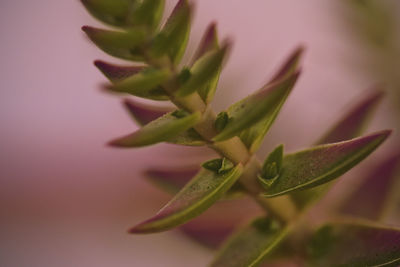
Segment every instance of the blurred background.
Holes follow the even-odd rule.
[[[177,230],[153,235],[135,236],[126,234],[127,228],[153,215],[171,197],[144,181],[142,171],[151,166],[176,166],[197,163],[209,158],[210,152],[193,148],[185,149],[165,144],[133,150],[122,150],[106,147],[105,143],[112,138],[131,132],[137,127],[122,107],[120,98],[100,92],[98,85],[106,80],[91,63],[96,59],[120,62],[102,53],[90,43],[81,30],[82,25],[101,26],[86,11],[79,1],[24,0],[18,1],[0,0],[0,102],[1,139],[0,144],[0,210],[1,218],[0,265],[8,267],[27,266],[205,266],[212,258],[212,250],[193,242]],[[262,86],[295,47],[301,43],[307,47],[302,69],[302,76],[267,137],[259,155],[263,158],[277,143],[285,143],[286,152],[303,148],[314,142],[355,101],[377,83],[386,83],[387,93],[369,127],[368,132],[389,128],[397,129],[392,136],[374,155],[344,178],[351,184],[357,184],[357,179],[370,171],[370,164],[399,148],[400,82],[400,15],[400,2],[395,0],[357,1],[310,0],[306,1],[284,0],[277,1],[195,0],[196,8],[191,37],[186,58],[190,57],[209,22],[217,20],[220,38],[231,37],[234,41],[234,48],[223,72],[213,106],[217,112]],[[177,1],[167,0],[166,17]],[[248,213],[257,212],[253,207],[240,210],[245,219]],[[398,218],[392,218],[387,222],[396,223]]]

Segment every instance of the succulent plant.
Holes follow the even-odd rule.
[[[183,231],[197,239],[213,246],[225,239],[210,266],[255,266],[283,259],[310,266],[395,266],[400,264],[400,229],[379,224],[373,215],[369,219],[345,216],[359,210],[363,203],[352,202],[355,206],[327,218],[317,224],[307,220],[307,210],[327,192],[336,179],[367,157],[386,140],[392,131],[386,130],[360,136],[369,116],[382,95],[382,91],[376,90],[357,103],[352,110],[310,148],[293,153],[285,153],[284,146],[279,144],[262,162],[255,155],[269,129],[275,120],[300,75],[300,63],[304,48],[299,47],[291,54],[278,71],[263,87],[218,114],[213,111],[210,105],[217,87],[219,77],[231,46],[230,40],[219,41],[215,22],[209,25],[190,64],[182,66],[181,61],[190,34],[193,5],[187,0],[180,0],[164,25],[160,26],[164,5],[164,0],[82,0],[83,4],[92,15],[106,24],[118,28],[106,30],[85,26],[83,30],[97,47],[112,56],[135,62],[131,65],[117,65],[95,60],[95,64],[111,82],[104,88],[109,91],[147,99],[172,102],[177,108],[167,109],[126,99],[124,103],[130,113],[142,127],[133,133],[112,140],[109,144],[113,146],[129,148],[146,146],[164,142],[186,146],[206,146],[218,153],[219,157],[205,162],[198,167],[179,170],[149,170],[147,173],[153,183],[176,195],[154,216],[131,228],[129,232],[133,234],[141,234],[165,231],[183,225]],[[239,198],[244,195],[250,196],[265,212],[231,234],[232,227],[214,232],[196,232],[196,226],[188,227],[188,222],[224,199]],[[376,214],[382,210],[382,205],[376,205],[371,213]]]

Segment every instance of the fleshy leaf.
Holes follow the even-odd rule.
[[[366,223],[354,224],[356,223],[330,223],[320,228],[314,235],[311,240],[308,250],[309,258],[308,263],[312,266],[346,266],[350,267],[375,266],[398,266],[400,263],[400,229],[390,228],[379,226],[370,225]]]
[[[207,53],[195,62],[193,66],[190,71],[191,75],[187,82],[182,85],[178,90],[177,95],[181,97],[188,95],[196,91],[200,88],[203,88],[213,82],[216,76],[218,76],[222,67],[222,64],[228,49],[230,45],[227,43],[219,49],[213,50]]]
[[[245,130],[246,131],[241,132],[240,137],[241,139],[251,152],[255,153],[260,146],[264,138],[264,137],[275,120],[281,108],[285,102],[287,97],[290,92],[288,94],[284,95],[279,101],[275,103],[276,105],[275,109],[269,114],[263,117],[263,119],[250,128]],[[283,79],[285,79],[297,71],[300,60],[304,50],[303,47],[299,47],[294,51],[276,73],[268,84],[270,85],[278,82]]]
[[[400,152],[387,158],[383,161],[363,180],[361,185],[348,197],[345,200],[341,206],[340,211],[342,213],[374,220],[381,219],[386,207],[385,206],[388,202],[389,197],[396,178],[400,178],[398,172],[400,165]]]
[[[177,118],[170,113],[167,114],[147,124],[140,129],[131,134],[114,140],[109,143],[113,146],[124,147],[138,147],[145,146],[161,142],[166,142],[172,139],[176,136],[184,132],[192,127],[196,124],[201,120],[201,114],[197,112],[182,118]]]
[[[202,164],[202,167],[208,170],[218,173],[223,173],[228,171],[232,169],[234,166],[232,162],[226,158],[220,158],[216,159],[210,160]]]
[[[118,92],[127,93],[135,96],[157,100],[163,100],[167,98],[167,95],[161,86],[164,82],[168,80],[170,76],[169,70],[163,69],[159,69],[147,68],[140,72],[114,84],[107,87],[110,91]]]
[[[130,233],[148,233],[164,231],[184,223],[200,214],[206,210],[212,205],[232,186],[242,173],[243,168],[241,164],[239,164],[228,172],[222,174],[218,174],[214,172],[203,169],[163,208],[152,218],[130,229]]]
[[[96,18],[105,23],[115,26],[125,26],[127,22],[128,10],[129,12],[130,8],[136,1],[130,0],[81,0],[81,1],[88,11]]]
[[[93,43],[106,53],[112,56],[117,57],[128,60],[143,61],[143,57],[141,52],[137,49],[145,42],[146,34],[143,29],[129,29],[129,31],[116,31],[106,30],[85,26],[81,28],[88,36],[93,42]]]
[[[165,2],[164,0],[143,0],[138,7],[134,10],[129,18],[129,25],[136,26],[142,25],[146,26],[150,29],[153,30],[157,28],[161,19],[163,13]]]
[[[262,168],[261,172],[258,176],[258,179],[261,184],[264,188],[268,188],[278,179],[282,164],[283,156],[283,145],[280,145],[271,152],[264,162]]]
[[[227,111],[230,119],[226,126],[218,135],[212,139],[217,142],[223,141],[241,133],[249,127],[253,126],[260,121],[263,121],[267,119],[271,120],[271,125],[283,103],[293,87],[300,73],[296,73],[276,83],[267,85],[259,91],[232,105]]]
[[[391,132],[389,129],[366,136],[342,142],[325,145],[322,145],[295,153],[286,155],[283,159],[281,171],[278,178],[271,187],[268,188],[263,196],[268,197],[273,197],[285,194],[294,191],[314,187],[330,181],[340,176],[353,167],[365,158],[371,153],[388,137]]]
[[[176,65],[180,60],[186,48],[187,43],[189,36],[190,31],[191,15],[191,11],[192,7],[187,0],[180,0],[177,4],[169,18],[159,34],[155,38],[153,42],[152,50],[153,56],[160,57],[165,54],[169,56]]]
[[[179,192],[184,186],[184,185],[188,183],[192,177],[194,177],[199,170],[199,167],[188,167],[190,168],[167,169],[155,168],[149,169],[145,171],[145,177],[152,183],[156,185],[165,191],[171,194],[175,194]]]
[[[363,131],[364,127],[367,123],[369,118],[373,112],[375,107],[383,95],[383,91],[379,90],[374,90],[358,103],[351,108],[349,112],[348,112],[316,143],[317,145],[332,142],[338,142],[357,137]],[[317,200],[325,194],[330,188],[332,184],[328,183],[322,186],[303,191],[298,191],[291,194],[291,196],[295,201],[297,203],[298,207],[302,209],[308,206],[313,202]]]
[[[172,108],[161,107],[157,106],[150,105],[137,102],[130,99],[125,99],[123,103],[126,108],[128,111],[132,116],[140,125],[144,125],[149,123],[154,120],[166,114],[167,113],[172,111]]]
[[[211,265],[213,267],[223,267],[230,266],[228,267],[256,266],[261,263],[265,256],[272,251],[273,248],[286,236],[287,228],[281,226],[279,222],[269,218],[262,217],[253,221],[228,239],[222,247]]]
[[[133,75],[138,73],[144,69],[146,67],[142,66],[123,66],[111,64],[100,60],[96,60],[94,63],[97,68],[112,82],[118,82],[123,80]]]
[[[353,138],[361,134],[362,131],[371,114],[378,103],[383,96],[384,92],[380,90],[376,90],[371,93],[364,99],[356,105],[331,129],[316,143],[321,144],[327,143],[338,142]]]

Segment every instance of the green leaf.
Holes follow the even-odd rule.
[[[160,22],[163,13],[165,2],[164,0],[143,0],[138,7],[134,10],[129,18],[129,24],[133,26],[138,26],[143,25],[147,27],[152,30],[155,30],[158,26]]]
[[[202,164],[202,167],[208,170],[213,171],[220,174],[223,173],[224,173],[230,170],[234,167],[234,165],[231,161],[226,158],[220,158],[216,159],[210,160]]]
[[[242,173],[243,168],[241,164],[239,164],[228,172],[220,174],[203,169],[163,208],[152,218],[130,229],[129,233],[148,233],[164,231],[182,224],[195,217],[206,210],[212,205],[232,186]]]
[[[374,90],[358,103],[335,125],[316,143],[318,144],[322,144],[343,141],[360,135],[380,100],[381,100],[384,94],[383,90]]]
[[[162,107],[151,105],[145,104],[129,99],[125,99],[123,103],[127,110],[130,114],[137,122],[138,124],[142,126],[149,123],[154,120],[155,120],[169,112],[173,112],[171,108]]]
[[[223,130],[228,122],[229,121],[229,117],[227,112],[220,112],[217,116],[215,122],[214,126],[215,126],[216,131],[219,132]]]
[[[308,247],[308,263],[312,266],[327,266],[325,267],[336,266],[360,267],[369,266],[398,266],[400,263],[400,229],[386,227],[373,225],[366,223],[330,223],[322,227],[314,234]]]
[[[216,28],[216,24],[217,23],[213,22],[207,28],[204,34],[197,50],[193,59],[192,65],[200,58],[208,52],[211,51],[218,49],[219,47],[217,32]]]
[[[177,94],[180,97],[186,96],[198,90],[196,89],[203,88],[209,85],[215,78],[215,77],[219,75],[222,65],[224,59],[227,51],[230,45],[227,43],[219,49],[214,50],[207,53],[198,60],[196,62],[190,70],[191,74],[190,78],[178,89]]]
[[[288,227],[282,227],[279,222],[269,218],[262,217],[253,221],[228,239],[222,247],[211,265],[213,267],[240,267],[244,266],[249,267],[258,265],[286,235],[288,231]]]
[[[128,13],[130,9],[135,3],[137,1],[129,0],[81,0],[81,1],[88,11],[96,18],[105,23],[115,26],[126,26]]]
[[[109,144],[113,146],[124,147],[138,147],[150,145],[157,143],[162,142],[168,141],[172,139],[176,136],[189,129],[199,122],[201,120],[201,116],[200,112],[197,112],[185,117],[181,118],[177,118],[170,113],[167,114],[147,124],[140,129],[129,135],[113,140]]]
[[[253,126],[260,121],[268,119],[272,122],[283,103],[293,87],[300,73],[296,73],[276,83],[267,85],[259,91],[232,105],[227,111],[230,119],[226,126],[218,135],[213,138],[213,141],[218,142],[226,140],[239,134],[248,128]]]
[[[295,153],[286,155],[283,159],[281,171],[277,180],[266,191],[263,195],[265,197],[273,197],[285,194],[294,191],[314,187],[330,181],[340,176],[360,162],[376,149],[390,134],[391,130],[386,130],[366,136],[342,142],[325,145],[322,145]]]
[[[152,48],[152,52],[153,56],[157,57],[161,57],[165,54],[169,56],[174,64],[178,64],[186,48],[186,47],[190,32],[191,18],[191,11],[192,7],[187,0],[180,0],[177,4],[169,18],[159,34],[154,38]]]
[[[341,213],[359,217],[367,218],[373,220],[377,220],[381,219],[389,204],[395,205],[395,203],[391,203],[390,199],[391,193],[398,194],[398,190],[393,190],[396,179],[399,178],[400,154],[398,150],[397,152],[387,157],[378,164],[363,180],[360,186],[344,199],[339,209]]]
[[[278,115],[281,108],[285,102],[290,92],[290,90],[287,94],[282,96],[281,99],[277,100],[275,107],[269,114],[265,114],[261,121],[260,121],[253,126],[241,132],[240,138],[248,148],[253,153],[258,150],[266,134],[272,125]],[[301,46],[294,51],[280,68],[278,72],[276,73],[268,84],[271,85],[289,77],[297,71],[300,60],[304,50]]]
[[[144,59],[140,50],[141,45],[145,42],[146,34],[143,29],[131,29],[128,31],[114,31],[99,29],[87,26],[82,27],[82,29],[88,36],[93,42],[93,43],[106,53],[112,56],[117,57],[124,59],[138,61],[143,61]]]
[[[262,167],[261,174],[258,175],[258,179],[262,186],[267,189],[278,179],[282,164],[283,156],[283,145],[280,145],[272,151],[269,155],[264,162]]]
[[[100,60],[96,60],[94,63],[97,68],[112,82],[118,82],[123,80],[129,77],[142,71],[145,67],[143,66],[124,66],[111,64]]]
[[[167,96],[161,86],[164,83],[169,79],[171,74],[169,70],[165,69],[146,68],[140,72],[114,84],[106,88],[112,91],[127,93],[135,96],[153,99],[156,100],[164,100]]]

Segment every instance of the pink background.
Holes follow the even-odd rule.
[[[136,127],[121,106],[118,98],[98,91],[98,84],[105,80],[91,62],[98,58],[118,62],[103,54],[88,41],[80,29],[85,24],[99,26],[98,22],[91,18],[78,1],[52,0],[21,1],[1,0],[0,5],[0,102],[1,137],[0,146],[0,201],[1,222],[0,260],[2,266],[202,266],[212,259],[212,253],[204,247],[191,242],[181,234],[173,231],[154,235],[134,236],[126,234],[126,229],[155,213],[169,198],[142,180],[141,171],[148,165],[177,165],[207,158],[207,152],[190,149],[183,151],[176,147],[163,144],[143,149],[123,150],[109,148],[104,145],[111,138],[133,131]],[[260,154],[264,155],[275,144],[284,142],[288,151],[304,147],[313,142],[350,103],[376,80],[357,67],[357,63],[365,54],[350,37],[338,1],[318,0],[301,1],[289,0],[271,1],[204,0],[196,2],[196,13],[187,59],[209,21],[217,20],[221,37],[231,37],[234,41],[234,48],[222,76],[214,107],[218,111],[260,87],[295,46],[303,43],[307,48],[303,66],[303,75],[270,133]],[[386,99],[368,131],[393,127],[391,106]],[[168,1],[168,12],[176,1]]]

